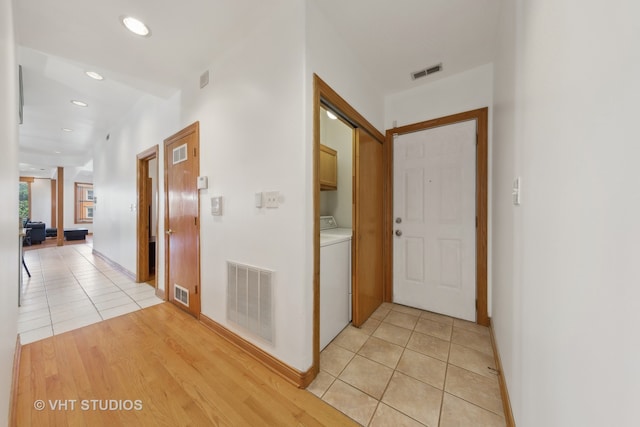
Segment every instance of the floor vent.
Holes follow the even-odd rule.
[[[274,343],[272,290],[273,286],[273,272],[271,271],[227,261],[228,276],[227,299],[227,320],[261,337],[270,343]]]
[[[174,300],[181,303],[186,306],[189,307],[189,291],[185,288],[177,284],[174,284]]]

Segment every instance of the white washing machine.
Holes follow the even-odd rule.
[[[352,299],[351,282],[351,245],[352,229],[338,228],[334,216],[321,216],[320,221],[320,345],[321,350],[347,326],[351,320]]]

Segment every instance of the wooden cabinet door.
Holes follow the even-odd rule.
[[[337,151],[334,150],[324,145],[320,145],[320,161],[319,178],[321,190],[337,190]]]

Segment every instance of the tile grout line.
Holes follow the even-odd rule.
[[[95,263],[91,262],[91,260],[86,256],[77,250],[75,251],[79,253],[78,254],[84,258],[100,272],[103,276],[107,279],[130,299],[140,308],[138,309],[142,309],[144,307],[142,307],[122,288],[101,270],[100,271],[96,265],[95,267]],[[96,307],[102,319],[105,320],[100,312]]]
[[[42,265],[42,261],[40,252],[37,252],[38,260],[40,267],[40,273],[42,277],[43,281],[43,285],[45,292],[45,297],[47,301],[47,310],[49,314],[49,328],[50,326],[52,337],[54,333],[53,324],[53,319],[51,311],[51,308],[49,300],[49,290],[47,286],[47,282]]]
[[[77,284],[92,304],[96,310],[100,318],[104,320],[88,295],[73,272],[64,256],[59,252],[63,251],[56,251],[56,253],[61,260],[63,265],[68,269],[71,275]],[[61,334],[56,332],[53,326],[54,322],[53,321],[53,317],[51,314],[51,320],[52,330],[53,336]],[[67,321],[71,321],[77,318],[73,317],[57,323],[61,323]],[[73,301],[72,304],[74,304],[78,301]],[[71,308],[74,309],[76,308]]]
[[[442,419],[444,404],[444,400],[447,380],[447,376],[450,363],[449,364],[450,359],[453,335],[455,321],[451,323],[451,330],[449,338],[449,348],[445,370],[445,375],[442,392],[440,408],[438,422],[438,426],[442,425],[441,424]]]
[[[342,345],[335,343],[337,347],[355,354],[349,360],[339,374],[334,378],[320,397],[322,399],[341,374],[345,371],[346,367],[358,356],[382,366],[386,365],[362,355],[358,353],[373,337],[401,348],[402,350],[390,377],[380,398],[378,399],[366,392],[346,382],[345,383],[377,401],[376,406],[367,424],[370,425],[382,402],[382,399],[387,391],[392,378],[396,372],[400,372],[397,368],[400,361],[408,348],[408,344],[414,334],[419,333],[434,338],[442,340],[441,337],[422,332],[418,332],[416,329],[419,320],[423,318],[430,321],[446,325],[451,327],[447,341],[448,351],[445,366],[444,380],[441,391],[441,399],[438,423],[440,426],[444,407],[444,397],[448,394],[484,411],[500,416],[493,411],[454,394],[446,392],[446,385],[449,368],[452,365],[458,368],[474,375],[478,375],[484,378],[490,378],[463,367],[457,366],[450,362],[451,352],[453,341],[453,335],[456,329],[476,335],[480,338],[484,338],[484,334],[478,331],[469,328],[461,327],[455,324],[455,319],[451,318],[452,322],[444,322],[440,319],[436,320],[432,318],[422,316],[423,313],[430,313],[421,309],[419,314],[409,313],[395,309],[392,305],[386,314],[380,318],[372,318],[380,323],[369,333],[361,332],[368,337],[363,344],[355,351]],[[374,334],[383,323],[393,326],[399,327],[411,331],[408,340],[401,346],[378,337],[374,337]],[[408,315],[417,318],[411,329],[385,321],[392,312]],[[479,349],[462,344],[457,343],[455,344],[468,350],[475,351],[479,353],[486,354],[487,353]],[[394,407],[390,407],[407,417],[418,422],[419,421]],[[431,384],[409,375],[409,377],[429,386],[436,388]],[[435,360],[442,361],[436,357],[418,351],[419,354],[429,357]],[[332,375],[325,371],[328,375]]]
[[[74,289],[79,286],[97,313],[101,321],[106,320],[81,282],[78,273],[74,273],[74,268],[80,266],[80,263],[76,262],[76,258],[88,263],[87,268],[84,272],[99,273],[119,290],[117,291],[134,303],[138,308],[133,311],[137,311],[143,308],[128,292],[116,283],[102,270],[93,262],[79,250],[75,247],[61,249],[57,248],[42,248],[45,249],[52,249],[51,255],[46,258],[57,258],[53,260],[47,260],[56,265],[60,260],[65,269],[70,273],[70,277],[61,276],[55,278],[55,281],[60,281],[65,284],[70,279],[76,282],[69,286],[62,286]],[[54,326],[49,292],[53,292],[48,285],[52,282],[45,277],[41,252],[39,250],[36,255],[38,260],[48,315],[50,332],[52,336],[56,335]],[[74,310],[73,304],[79,301],[72,301],[70,310]],[[73,321],[76,317],[72,317],[63,321]],[[71,257],[66,255],[72,255]],[[118,306],[111,308],[117,308]]]
[[[418,314],[416,322],[411,330],[411,335],[410,333],[409,338],[402,348],[403,348],[402,352],[399,357],[395,367],[393,368],[393,372],[385,388],[379,401],[379,403],[383,403],[382,400],[388,388],[390,383],[396,372],[397,372],[403,375],[407,375],[409,378],[413,378],[413,377],[398,371],[397,367],[404,354],[411,337],[415,331],[415,328],[421,316]],[[424,424],[398,408],[393,407],[392,405],[387,405],[407,417],[413,420],[422,425]],[[420,380],[416,378],[415,379],[421,382],[430,386],[431,385]],[[400,311],[395,311],[399,313],[408,314]],[[393,310],[393,305],[389,313]],[[381,322],[381,325],[384,320],[384,318]]]
[[[48,291],[44,274],[43,275],[42,263],[39,252],[37,252],[38,261],[37,262],[40,268],[39,273],[42,279],[42,285],[44,289],[45,298],[47,305],[47,311],[49,319],[49,325],[48,325],[53,335],[53,325],[51,313],[48,296]],[[19,334],[22,338],[22,334],[28,332],[35,330],[40,328],[36,328],[29,331],[24,331]],[[20,320],[20,313],[18,313],[18,323]],[[22,270],[20,273],[23,274]],[[22,294],[20,297],[22,298]]]

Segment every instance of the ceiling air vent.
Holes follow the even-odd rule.
[[[431,74],[438,72],[442,70],[442,63],[435,65],[419,71],[411,73],[412,80],[414,80],[425,77]]]

